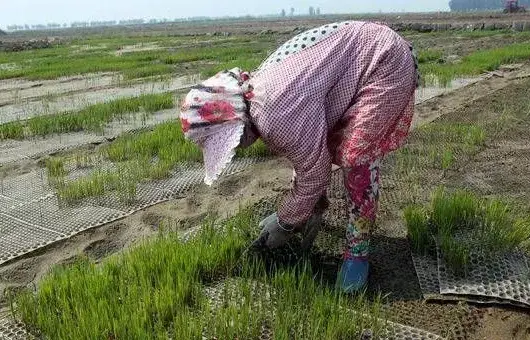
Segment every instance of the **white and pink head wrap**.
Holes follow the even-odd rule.
[[[205,177],[204,182],[210,186],[220,175],[224,169],[232,160],[235,154],[235,150],[239,144],[244,132],[247,119],[248,105],[247,99],[252,95],[251,88],[248,83],[249,74],[237,68],[223,71],[192,88],[187,95],[181,108],[180,116],[182,129],[186,138],[193,141],[201,147],[203,152],[205,171]]]

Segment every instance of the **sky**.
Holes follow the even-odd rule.
[[[448,0],[281,0],[234,0],[228,1],[216,0],[188,1],[178,0],[0,0],[0,27],[16,24],[25,24],[68,23],[75,21],[135,19],[137,18],[154,19],[166,18],[170,19],[186,17],[201,16],[254,15],[280,13],[283,7],[288,13],[291,7],[295,8],[295,13],[307,13],[310,6],[321,8],[322,13],[362,13],[383,11],[384,12],[418,12],[448,10]]]

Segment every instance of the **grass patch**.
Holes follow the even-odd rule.
[[[258,338],[263,328],[270,329],[273,339],[337,339],[358,338],[363,329],[371,329],[377,337],[384,331],[380,300],[370,303],[363,297],[347,298],[319,283],[309,265],[303,263],[293,268],[281,268],[269,273],[260,261],[249,257],[241,257],[245,248],[253,238],[259,217],[252,209],[244,209],[236,216],[224,222],[220,229],[207,222],[195,238],[183,243],[175,233],[162,233],[155,239],[144,243],[124,253],[107,259],[98,265],[85,258],[72,265],[56,268],[42,280],[36,292],[26,291],[13,298],[11,306],[16,318],[23,321],[35,334],[52,339],[191,339],[211,338],[226,339],[240,338],[249,339]],[[235,263],[241,263],[240,277],[235,281],[229,280],[221,291],[217,305],[207,299],[206,288],[219,278],[232,276]]]
[[[445,260],[450,268],[456,273],[461,275],[466,273],[469,269],[469,257],[472,252],[481,252],[487,257],[493,257],[498,255],[516,251],[528,251],[530,239],[530,217],[519,214],[511,205],[495,199],[482,199],[468,191],[460,190],[450,193],[441,186],[433,193],[430,206],[425,208],[410,206],[405,209],[404,217],[413,248],[416,252],[425,253],[434,246],[434,238],[438,240],[438,244]]]
[[[157,111],[174,107],[174,101],[173,96],[169,93],[164,94],[149,94],[131,98],[125,98],[88,106],[80,111],[37,116],[24,121],[12,122],[0,125],[0,139],[22,139],[26,137],[37,136],[45,136],[51,134],[73,132],[86,130],[89,131],[100,131],[110,122],[117,119],[125,119],[127,114],[136,113],[142,111],[148,113],[152,113]]]

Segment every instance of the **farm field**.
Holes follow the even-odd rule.
[[[212,188],[202,185],[201,151],[183,138],[177,118],[180,100],[190,86],[222,69],[238,66],[251,71],[277,47],[303,27],[341,20],[344,16],[321,19],[198,24],[103,29],[53,31],[60,42],[48,48],[0,53],[0,339],[48,338],[53,339],[192,339],[204,337],[222,339],[345,339],[352,338],[443,339],[530,339],[530,328],[530,122],[530,32],[507,29],[480,30],[458,29],[429,32],[407,30],[400,33],[416,45],[424,83],[417,91],[413,130],[406,145],[386,159],[383,166],[381,208],[373,241],[369,290],[363,295],[348,298],[333,291],[347,217],[340,171],[334,172],[328,195],[331,202],[323,230],[310,252],[302,254],[288,247],[269,254],[251,254],[246,249],[258,232],[258,221],[272,211],[288,188],[292,170],[284,160],[270,153],[262,143],[240,151],[223,179]],[[420,23],[500,23],[530,20],[528,15],[504,16],[490,13],[453,15],[443,14],[369,17],[397,24]],[[30,31],[7,35],[6,41],[29,39]],[[33,32],[31,37],[42,37],[44,32]]]

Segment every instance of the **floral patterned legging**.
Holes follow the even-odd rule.
[[[366,260],[368,256],[370,243],[370,234],[375,223],[378,205],[379,196],[380,166],[380,160],[378,159],[373,162],[349,168],[343,168],[344,183],[347,194],[348,211],[349,217],[346,232],[346,244],[344,252],[344,260],[356,258],[362,260]],[[296,174],[293,170],[293,176],[290,184],[294,185]]]
[[[350,168],[343,169],[344,183],[347,192],[348,212],[349,216],[346,234],[346,245],[344,253],[344,260],[356,258],[362,260],[366,260],[368,256],[370,243],[370,234],[375,223],[378,205],[379,193],[380,167],[380,159],[373,162]]]

